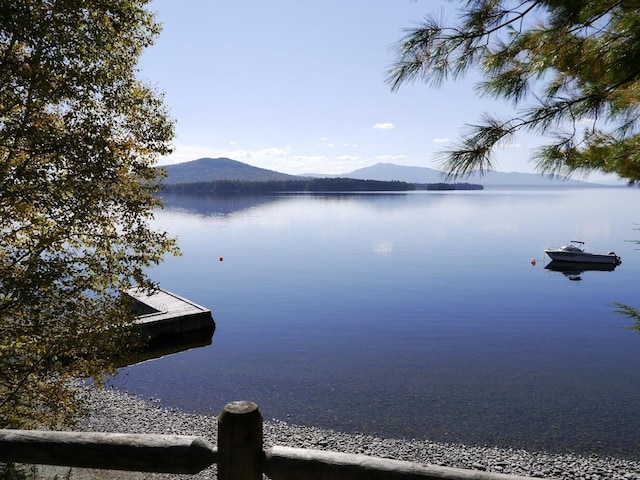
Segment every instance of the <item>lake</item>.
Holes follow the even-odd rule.
[[[265,418],[380,436],[613,456],[640,459],[640,333],[627,328],[634,322],[613,310],[614,301],[640,307],[638,288],[640,257],[637,226],[639,190],[635,188],[489,190],[466,192],[431,192],[219,198],[171,195],[166,198],[167,208],[157,213],[155,223],[178,238],[184,256],[168,259],[150,274],[164,288],[211,309],[217,326],[212,344],[123,368],[111,383],[124,390],[188,412],[217,415],[229,400],[255,400]],[[570,240],[585,240],[588,251],[615,251],[623,261],[614,271],[588,271],[573,276],[546,269],[545,247],[563,245]]]

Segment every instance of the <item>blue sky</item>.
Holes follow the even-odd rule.
[[[394,60],[393,46],[404,36],[404,30],[416,25],[430,12],[454,20],[456,3],[439,0],[307,0],[295,2],[290,0],[239,0],[235,1],[207,0],[154,0],[150,7],[164,27],[160,38],[144,54],[140,64],[140,77],[163,92],[172,117],[176,120],[175,152],[168,158],[162,159],[161,165],[206,157],[227,157],[252,165],[291,174],[317,173],[340,174],[381,162],[438,168],[437,155],[458,139],[466,124],[477,122],[484,111],[509,115],[511,105],[477,97],[472,77],[434,89],[425,83],[406,84],[395,94],[384,81],[385,73]],[[528,160],[539,139],[520,134],[513,143],[496,152],[496,170],[534,172],[534,165]]]

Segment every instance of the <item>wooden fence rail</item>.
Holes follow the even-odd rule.
[[[222,480],[261,480],[263,473],[273,480],[291,480],[295,479],[316,480],[334,479],[415,480],[531,480],[526,477],[448,467],[442,467],[354,454],[277,446],[263,449],[262,417],[255,403],[243,401],[226,404],[218,419],[218,449],[203,437],[180,435],[131,434],[26,430],[0,430],[0,462],[55,465],[85,468],[183,474],[194,474],[216,463],[218,470],[218,478]]]
[[[27,430],[0,430],[0,462],[8,462],[68,466],[72,467],[166,473],[196,473],[217,462],[217,449],[206,440],[198,436],[70,432]]]

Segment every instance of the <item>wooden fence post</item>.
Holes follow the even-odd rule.
[[[239,401],[229,403],[225,406],[218,419],[218,479],[223,480],[261,480],[264,456],[263,447],[263,433],[262,416],[256,403],[248,401]]]

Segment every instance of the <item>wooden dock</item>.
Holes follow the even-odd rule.
[[[123,292],[133,300],[133,311],[137,314],[135,324],[139,329],[143,339],[147,344],[173,340],[177,337],[195,334],[205,336],[211,339],[215,330],[215,323],[210,310],[177,295],[159,288],[148,288],[134,287]]]

